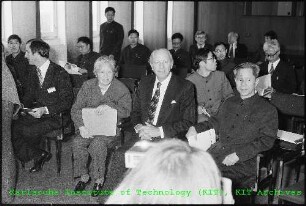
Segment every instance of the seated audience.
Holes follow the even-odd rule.
[[[102,55],[98,53],[93,51],[92,50],[92,42],[88,37],[84,36],[78,38],[77,43],[77,47],[80,53],[75,62],[77,67],[80,67],[79,72],[83,75],[71,74],[70,75],[73,87],[78,89],[82,86],[83,82],[89,79],[91,79],[95,77],[93,73],[94,65],[94,61]],[[74,66],[76,65],[69,65],[69,64],[64,67],[69,66]]]
[[[141,139],[148,139],[146,140],[165,138],[182,138],[186,140],[185,135],[190,126],[195,123],[195,95],[194,85],[190,82],[171,73],[171,69],[173,65],[173,61],[172,56],[167,49],[159,49],[154,51],[153,51],[150,57],[150,64],[153,69],[154,74],[142,78],[139,84],[133,103],[133,107],[131,115],[131,119],[135,129]]]
[[[137,165],[137,166],[128,172],[119,186],[115,189],[114,194],[109,197],[105,204],[223,204],[233,204],[233,198],[224,199],[225,196],[219,195],[209,195],[199,196],[199,189],[203,188],[221,190],[221,175],[216,164],[210,154],[199,149],[190,147],[188,144],[179,140],[173,139],[171,140],[165,140],[157,143],[147,152],[143,158]],[[122,191],[127,192],[123,196]],[[226,194],[231,197],[231,193]]]
[[[266,61],[266,57],[264,52],[263,49],[263,45],[262,43],[259,47],[259,48],[256,52],[253,58],[253,62],[257,64],[258,65],[260,65]],[[264,42],[271,42],[269,41],[276,39],[277,41],[277,34],[272,30],[267,32],[264,35]]]
[[[73,93],[69,75],[63,68],[49,60],[49,56],[50,46],[42,40],[33,39],[26,42],[26,52],[25,57],[29,60],[29,64],[36,66],[36,71],[30,72],[29,77],[31,80],[26,88],[24,96],[24,107],[33,109],[27,112],[25,116],[22,116],[13,123],[13,136],[12,140],[16,157],[23,162],[27,162],[34,159],[34,167],[30,168],[30,172],[36,172],[41,170],[45,162],[51,159],[51,154],[40,147],[43,136],[44,135],[54,130],[61,128],[61,118],[60,113],[69,110],[71,107],[73,99]],[[64,124],[68,124],[69,120],[68,116],[63,115],[63,120]]]
[[[186,78],[188,71],[192,70],[191,69],[191,62],[189,53],[185,50],[181,48],[181,47],[183,40],[183,35],[179,33],[176,33],[172,35],[172,45],[173,49],[170,50],[170,52],[173,58],[174,62],[173,68],[172,69],[172,73],[179,76],[183,78]]]
[[[21,105],[19,99],[15,82],[11,73],[5,62],[4,47],[2,43],[2,165],[2,185],[1,189],[2,193],[2,203],[7,204],[11,203],[15,197],[9,194],[9,190],[15,189],[16,183],[16,167],[14,154],[12,145],[11,136],[11,128],[12,120],[16,115]]]
[[[192,70],[188,71],[189,73],[193,72],[197,69],[194,64],[195,60],[196,53],[197,53],[199,49],[206,48],[212,49],[212,45],[206,43],[207,38],[207,34],[203,31],[197,31],[195,34],[195,38],[196,44],[191,45],[189,49],[189,54],[190,54]]]
[[[234,60],[235,64],[239,64],[247,60],[248,55],[248,51],[246,46],[243,44],[239,43],[239,37],[238,33],[234,32],[230,32],[228,35],[228,49],[227,47],[228,52],[227,55],[229,58]]]
[[[10,70],[12,74],[16,84],[18,93],[19,96],[21,101],[22,101],[25,90],[25,87],[28,81],[28,76],[30,68],[28,67],[31,67],[25,57],[25,52],[21,51],[21,43],[22,43],[21,39],[18,35],[14,34],[8,37],[8,45],[11,54],[6,57],[6,63]]]
[[[209,119],[209,121],[202,122],[190,128],[187,134],[187,138],[201,132],[214,128],[218,137],[218,141],[207,150],[213,157],[221,171],[223,177],[230,178],[233,182],[233,189],[251,189],[254,185],[256,177],[256,157],[258,153],[271,149],[276,138],[278,127],[278,121],[276,108],[255,92],[255,87],[258,82],[259,67],[252,63],[247,62],[239,65],[234,71],[236,84],[239,94],[227,99],[221,107],[217,115]],[[237,195],[235,200],[237,203],[249,200]]]
[[[232,60],[228,58],[226,54],[227,54],[226,44],[222,42],[216,42],[214,46],[214,53],[217,59],[217,70],[222,71],[224,72],[230,83],[233,89],[236,87],[235,84],[233,71],[236,65]]]
[[[289,94],[295,93],[297,89],[297,82],[294,69],[285,62],[281,60],[279,56],[281,52],[280,49],[280,45],[278,41],[276,40],[272,40],[269,42],[264,43],[263,49],[265,53],[267,61],[260,65],[260,76],[268,74],[271,74],[271,86],[278,92]]]
[[[91,136],[88,130],[85,126],[82,117],[82,108],[95,108],[97,114],[102,114],[106,107],[110,107],[117,110],[118,120],[128,117],[130,115],[132,100],[128,88],[122,83],[114,77],[116,72],[115,61],[111,57],[103,56],[97,59],[94,65],[94,71],[93,71],[97,78],[86,81],[82,86],[77,96],[76,102],[73,105],[71,111],[71,116],[76,128],[78,128],[77,135],[73,141],[74,173],[74,178],[81,177],[75,187],[75,191],[83,191],[90,179],[89,173],[86,166],[90,155],[92,160],[93,168],[92,174],[95,182],[92,193],[92,196],[97,196],[100,189],[101,190],[104,182],[105,166],[108,145],[119,138],[119,130],[117,130],[117,136]]]
[[[126,65],[146,65],[147,73],[149,73],[152,71],[148,62],[151,52],[147,47],[143,45],[138,42],[139,38],[139,33],[137,30],[131,29],[128,33],[128,38],[130,45],[126,46],[122,51],[119,63],[120,66],[122,70],[125,64]]]
[[[186,79],[190,81],[195,85],[196,89],[198,118],[198,122],[206,121],[211,116],[216,115],[220,107],[225,100],[230,97],[234,95],[233,91],[229,82],[225,75],[225,73],[221,71],[216,71],[217,64],[216,59],[213,53],[210,49],[200,49],[196,55],[195,64],[198,68],[195,72],[186,78]]]

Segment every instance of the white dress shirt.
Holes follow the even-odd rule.
[[[154,125],[156,125],[159,115],[162,104],[164,97],[165,94],[169,83],[172,75],[171,71],[170,73],[166,79],[161,82],[160,90],[160,94],[159,99],[156,110],[154,115],[153,124]],[[156,76],[156,78],[152,94],[152,95],[151,99],[153,97],[157,88],[157,83],[159,82],[157,78]],[[163,129],[162,127],[159,127],[161,135],[161,138],[164,138],[164,134]]]
[[[280,59],[279,59],[277,60],[276,61],[272,63],[270,62],[268,65],[268,70],[270,74],[271,72],[271,68],[273,64],[274,71],[275,70],[277,66],[280,61]]]
[[[45,61],[45,63],[41,65],[38,69],[40,70],[42,77],[42,81],[41,85],[43,84],[46,74],[50,64],[50,60],[49,59]],[[49,111],[47,107],[45,105],[46,113],[47,114],[49,114]]]

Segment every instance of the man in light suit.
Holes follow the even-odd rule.
[[[138,90],[135,96],[131,117],[132,121],[135,126],[134,129],[138,133],[140,138],[151,140],[163,138],[173,138],[175,137],[184,139],[187,131],[190,126],[196,122],[195,90],[193,85],[188,81],[172,74],[170,71],[173,65],[173,61],[171,53],[165,49],[159,49],[154,51],[153,51],[150,57],[150,64],[153,69],[154,74],[145,77],[141,79]],[[155,99],[155,108],[153,113],[152,110],[153,99]],[[155,97],[158,90],[159,92],[158,98]]]
[[[32,109],[26,115],[22,116],[13,123],[13,136],[12,140],[16,157],[23,162],[28,162],[34,158],[35,162],[34,167],[30,168],[30,172],[36,172],[42,169],[43,164],[51,158],[51,154],[39,147],[43,135],[61,127],[60,121],[61,121],[60,113],[71,108],[73,97],[72,85],[67,72],[63,68],[49,60],[49,56],[50,46],[41,40],[32,39],[26,43],[26,52],[25,56],[28,60],[30,65],[34,65],[37,67],[30,71],[29,78],[31,81],[27,83],[24,98],[23,96],[24,107]],[[67,124],[68,118],[63,117],[64,124]]]

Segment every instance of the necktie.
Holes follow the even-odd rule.
[[[159,81],[157,84],[157,87],[154,94],[153,98],[151,100],[149,108],[148,117],[148,123],[153,124],[155,113],[157,107],[158,101],[159,103],[160,89],[161,84]]]
[[[43,77],[40,69],[38,68],[36,68],[38,77],[39,78],[40,86],[42,86],[43,81]]]
[[[272,75],[275,70],[273,64],[271,64],[270,71],[269,73]]]
[[[233,52],[233,44],[230,45],[229,54],[228,56],[229,58],[234,57]]]

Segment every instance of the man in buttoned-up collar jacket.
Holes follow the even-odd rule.
[[[195,104],[195,94],[194,87],[191,82],[177,76],[173,75],[170,71],[173,65],[173,60],[169,51],[165,49],[159,49],[152,52],[150,59],[150,64],[153,69],[154,75],[150,75],[143,78],[141,80],[133,102],[133,107],[131,117],[135,130],[139,135],[141,139],[170,138],[178,137],[179,138],[185,138],[185,135],[189,127],[196,122],[196,118],[195,113],[196,109]],[[152,124],[148,123],[149,115],[150,103],[156,91],[158,82],[161,83],[158,101]]]
[[[266,55],[266,57],[267,61],[260,65],[260,71],[259,76],[265,75],[271,73],[271,86],[278,92],[289,94],[295,93],[297,89],[297,82],[295,73],[294,69],[285,62],[279,58],[280,52],[280,46],[279,42],[275,39],[268,42],[264,43],[263,49]],[[271,70],[272,66],[273,64],[273,69]]]
[[[217,115],[209,119],[209,121],[199,123],[193,127],[190,128],[187,134],[187,138],[201,132],[214,128],[218,134],[219,140],[209,148],[208,152],[210,152],[219,166],[223,176],[232,179],[234,189],[240,188],[249,189],[255,184],[256,170],[256,157],[258,153],[271,149],[276,138],[278,127],[277,109],[266,100],[255,93],[255,87],[258,82],[257,76],[260,68],[256,65],[251,63],[245,63],[238,66],[234,71],[237,88],[239,94],[227,99],[221,107]]]
[[[29,61],[29,65],[36,65],[36,70],[31,70],[29,74],[31,81],[27,84],[24,97],[23,96],[24,107],[33,109],[13,123],[13,142],[15,153],[18,159],[23,162],[27,162],[35,158],[35,163],[33,168],[31,168],[30,172],[35,172],[41,170],[44,162],[51,158],[51,154],[39,147],[43,135],[53,130],[61,128],[60,118],[59,114],[62,112],[70,109],[73,101],[73,92],[69,75],[63,68],[49,60],[49,45],[41,40],[33,40],[29,40],[26,45],[26,52],[25,56]],[[64,125],[68,123],[69,117],[63,116]]]

